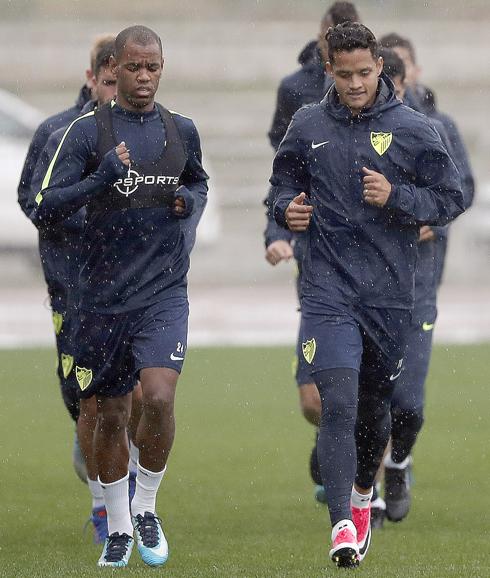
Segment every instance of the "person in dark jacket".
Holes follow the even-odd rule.
[[[53,315],[58,361],[58,373],[63,401],[76,426],[73,460],[75,469],[81,480],[88,484],[92,500],[92,510],[90,518],[93,526],[95,543],[103,543],[107,535],[107,520],[101,487],[93,470],[92,441],[96,414],[94,402],[91,411],[81,411],[73,369],[73,350],[72,335],[75,312],[76,291],[78,275],[78,254],[85,213],[83,209],[78,214],[57,225],[56,229],[39,228],[39,250]],[[104,103],[115,95],[115,78],[108,65],[114,46],[114,36],[103,35],[97,39],[90,53],[90,70],[86,70],[87,82],[75,106],[51,117],[41,124],[35,134],[26,159],[18,190],[20,206],[29,217],[35,206],[36,187],[40,185],[37,173],[42,173],[41,180],[45,172],[67,125],[85,110],[93,109],[97,102]]]
[[[298,109],[307,104],[320,102],[332,81],[325,69],[325,63],[328,59],[326,47],[325,34],[330,27],[349,21],[359,21],[359,15],[354,5],[350,2],[335,2],[326,11],[321,21],[318,39],[308,43],[297,58],[302,67],[282,80],[278,89],[276,107],[269,135],[271,145],[275,151],[284,136],[293,115]],[[265,258],[273,266],[294,256],[298,266],[298,284],[300,283],[301,273],[302,247],[300,237],[276,224],[272,214],[272,196],[271,189],[264,203],[267,208],[267,225],[264,233],[266,253]],[[298,335],[295,376],[298,389],[301,409],[305,419],[316,427],[320,424],[321,405],[318,391],[310,375],[310,370],[301,353],[301,341]],[[319,471],[315,443],[310,456],[310,474],[315,485],[315,496],[318,501],[324,502],[325,496]]]
[[[394,94],[393,84],[383,73],[376,39],[370,30],[358,23],[345,23],[330,30],[327,36],[329,55],[327,67],[335,82],[321,103],[304,107],[296,113],[274,159],[271,183],[274,188],[274,215],[278,224],[294,232],[305,232],[301,301],[303,328],[302,350],[321,396],[322,411],[318,449],[321,474],[333,528],[330,556],[338,566],[355,566],[364,558],[371,540],[370,504],[375,476],[390,434],[390,404],[394,386],[402,367],[408,326],[414,302],[413,292],[418,234],[422,224],[445,225],[465,210],[459,173],[428,118],[403,105]]]
[[[168,548],[161,522],[155,511],[156,495],[165,471],[175,432],[174,413],[175,388],[186,354],[188,306],[186,276],[190,262],[180,221],[192,214],[194,199],[207,192],[207,175],[202,167],[199,135],[192,120],[162,107],[154,101],[163,67],[162,42],[155,32],[145,26],[132,26],[117,34],[111,67],[117,79],[117,99],[78,118],[67,129],[49,166],[36,199],[33,221],[41,227],[54,227],[86,205],[87,214],[80,254],[78,313],[74,341],[77,345],[74,363],[79,396],[86,399],[96,394],[98,415],[95,439],[97,468],[107,510],[109,534],[98,562],[99,566],[126,567],[133,547],[133,527],[142,561],[151,566],[162,566],[168,558]],[[135,494],[130,507],[128,500],[128,443],[126,431],[130,414],[131,393],[139,377],[143,394],[143,411],[138,428],[136,444],[140,450]]]
[[[384,460],[384,470],[386,513],[389,520],[397,522],[403,520],[408,514],[411,503],[410,485],[412,462],[411,453],[424,422],[425,382],[428,372],[432,348],[432,338],[437,316],[437,291],[441,282],[447,246],[448,228],[425,226],[421,228],[418,246],[418,257],[415,280],[415,306],[410,325],[407,349],[401,374],[396,384],[391,406],[392,421],[391,450]],[[419,83],[420,69],[416,61],[414,48],[411,41],[393,32],[381,38],[380,45],[392,51],[401,59],[404,69],[410,71],[404,84],[409,88],[401,87],[406,104],[428,115],[440,134],[445,133],[447,141],[446,146],[460,172],[466,208],[471,205],[474,194],[474,180],[464,144],[453,120],[436,110],[433,92]],[[398,85],[402,84],[398,75]]]

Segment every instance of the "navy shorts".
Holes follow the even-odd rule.
[[[312,374],[324,370],[338,368],[349,368],[360,372],[360,377],[396,380],[400,374],[405,351],[407,331],[411,318],[410,310],[362,307],[351,310],[331,307],[325,308],[322,313],[309,311],[303,302],[302,313],[302,354],[309,366]]]
[[[60,384],[63,401],[72,418],[77,421],[79,414],[79,402],[77,392],[77,385],[73,369],[74,361],[73,334],[76,314],[73,309],[63,309],[59,306],[52,310],[52,317],[56,341],[57,357],[57,372]]]
[[[402,370],[399,378],[396,383],[392,401],[392,409],[399,409],[405,411],[421,412],[423,410],[425,395],[425,383],[429,368],[432,346],[433,331],[437,315],[437,310],[435,306],[416,306],[412,316],[412,321],[409,326],[407,337],[407,345]]]
[[[175,296],[142,309],[116,314],[105,314],[83,311],[79,313],[75,336],[77,347],[74,370],[78,386],[78,397],[87,398],[95,394],[105,397],[116,397],[126,395],[134,388],[141,369],[151,367],[162,367],[172,369],[180,373],[183,365],[187,344],[188,315],[189,311],[187,297],[183,296]]]

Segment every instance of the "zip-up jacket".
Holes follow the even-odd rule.
[[[419,228],[423,224],[444,225],[464,211],[464,201],[459,174],[439,136],[426,117],[405,106],[396,99],[392,82],[383,74],[379,82],[378,93],[374,106],[354,117],[348,108],[340,103],[334,85],[319,104],[304,107],[296,113],[275,157],[271,181],[275,194],[274,215],[279,224],[286,227],[285,212],[290,201],[301,192],[306,192],[314,211],[306,237],[307,244],[303,264],[302,298],[317,304],[348,306],[353,303],[373,307],[409,309],[413,307],[414,277],[417,252],[416,246]],[[383,174],[393,187],[385,207],[371,206],[363,200],[363,166]]]
[[[86,206],[87,220],[82,239],[79,292],[81,308],[106,313],[118,313],[148,306],[174,294],[186,295],[186,275],[189,265],[179,218],[174,214],[171,202],[165,206],[150,204],[159,199],[159,190],[173,183],[189,205],[195,195],[204,195],[207,190],[207,175],[202,167],[199,136],[192,120],[175,113],[169,113],[168,123],[164,122],[158,107],[147,113],[134,113],[113,104],[110,111],[111,126],[104,135],[99,134],[96,114],[100,111],[90,112],[72,122],[65,133],[45,175],[32,218],[39,226],[50,227]],[[114,147],[122,141],[129,147],[132,165],[129,170],[117,157]],[[110,146],[98,165],[89,170],[91,163],[100,155],[99,140],[103,138]],[[182,159],[182,169],[178,168],[174,158]],[[144,193],[143,198],[136,195],[138,186]],[[167,167],[169,174],[159,174]],[[133,198],[142,203],[132,205]]]

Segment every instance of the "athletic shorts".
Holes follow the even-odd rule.
[[[159,367],[172,369],[180,373],[183,365],[187,344],[188,314],[188,302],[186,296],[176,296],[141,309],[119,314],[105,314],[83,311],[79,313],[75,335],[77,346],[74,371],[78,386],[78,396],[84,399],[96,394],[102,397],[116,397],[125,395],[132,391],[139,377],[140,370],[144,368]]]
[[[412,321],[408,329],[406,350],[402,370],[399,378],[396,382],[391,408],[419,412],[423,410],[425,395],[425,383],[428,373],[432,347],[433,331],[438,311],[434,305],[417,306],[412,315]]]
[[[52,315],[54,329],[56,341],[57,357],[57,372],[60,384],[61,392],[64,404],[73,420],[77,421],[79,414],[79,402],[77,392],[77,385],[73,369],[74,358],[73,335],[76,313],[73,309],[63,310],[59,306],[57,310],[53,308]]]
[[[358,371],[362,376],[382,379],[386,377],[393,381],[400,375],[406,344],[406,336],[412,314],[409,310],[395,309],[382,309],[367,307],[361,307],[350,310],[332,307],[327,308],[321,313],[309,311],[303,302],[302,309],[302,340],[301,347],[303,356],[310,367],[312,374],[324,370],[338,368],[349,368]]]

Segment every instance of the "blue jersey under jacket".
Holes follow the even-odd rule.
[[[391,81],[383,74],[379,82],[378,95],[374,106],[354,117],[348,108],[340,103],[334,85],[319,104],[304,107],[296,113],[275,157],[271,182],[274,188],[274,215],[277,222],[286,228],[285,211],[290,201],[304,190],[315,210],[306,237],[306,248],[303,269],[302,296],[318,304],[348,306],[353,303],[374,307],[413,308],[414,278],[419,227],[424,224],[444,225],[464,211],[464,201],[459,174],[436,131],[425,116],[412,110],[396,99]],[[370,206],[363,199],[363,166],[383,174],[392,185],[392,191],[385,208]]]

